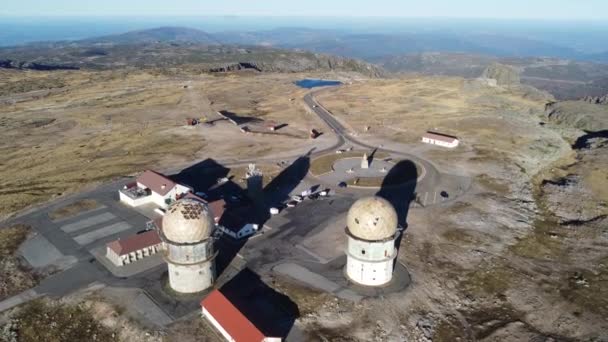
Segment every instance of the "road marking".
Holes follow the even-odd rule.
[[[437,203],[436,202],[436,199],[437,191],[435,191],[434,194],[433,204]]]
[[[116,216],[109,212],[107,212],[97,215],[69,224],[62,226],[60,229],[67,233],[72,233],[85,228],[101,223],[114,219]]]
[[[425,194],[423,202],[423,206],[425,206],[427,201],[428,193],[429,192],[425,192]]]
[[[99,239],[130,229],[132,226],[125,222],[119,222],[114,224],[95,230],[94,231],[77,236],[73,239],[79,244],[82,245],[86,245],[91,243]]]

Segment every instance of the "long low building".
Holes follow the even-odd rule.
[[[122,266],[137,261],[155,254],[161,250],[162,242],[157,231],[155,230],[150,230],[140,234],[133,235],[125,239],[121,239],[110,242],[106,246],[106,256],[115,266]]]
[[[422,138],[422,142],[449,148],[456,148],[459,144],[459,138],[449,135],[433,132],[426,132]]]
[[[202,315],[214,326],[227,341],[236,342],[281,342],[281,338],[265,336],[239,309],[218,290],[214,290],[204,299],[201,302]]]

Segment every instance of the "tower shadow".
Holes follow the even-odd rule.
[[[407,218],[411,202],[415,199],[416,182],[418,175],[416,164],[409,160],[404,160],[399,162],[391,168],[384,179],[380,189],[375,195],[385,199],[391,203],[397,212],[398,220],[398,224],[401,228],[398,233],[399,235],[395,241],[395,246],[398,250],[404,233],[408,226]]]
[[[262,206],[264,212],[260,214],[261,223],[265,223],[270,217],[269,208],[280,206],[286,201],[290,199],[289,195],[300,183],[306,176],[310,168],[310,157],[314,149],[312,149],[304,155],[299,157],[287,167],[269,183],[263,188],[264,205]]]
[[[294,324],[296,319],[300,316],[299,307],[289,297],[276,291],[262,281],[259,275],[247,268],[241,271],[229,281],[221,287],[220,292],[236,306],[239,310],[246,317],[266,336],[278,337],[285,339],[289,333]]]

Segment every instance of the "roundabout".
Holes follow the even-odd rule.
[[[422,164],[410,159],[395,159],[391,154],[383,153],[382,158],[374,157],[367,157],[366,151],[352,151],[348,154],[343,155],[323,155],[312,161],[311,170],[317,170],[324,168],[329,170],[319,175],[315,175],[318,179],[329,185],[344,183],[347,187],[378,189],[382,187],[389,187],[407,185],[422,181],[426,175],[426,169]],[[316,164],[324,164],[321,168]]]

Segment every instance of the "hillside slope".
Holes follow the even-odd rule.
[[[155,29],[130,32],[123,34],[70,42],[32,44],[18,47],[0,48],[0,68],[17,69],[49,70],[64,69],[81,69],[104,70],[129,67],[145,68],[156,67],[174,67],[188,65],[196,65],[197,70],[204,72],[217,72],[249,69],[265,72],[346,71],[357,72],[370,77],[381,77],[384,73],[382,69],[366,62],[346,58],[314,53],[257,46],[223,45],[206,32],[185,28],[165,27]]]

